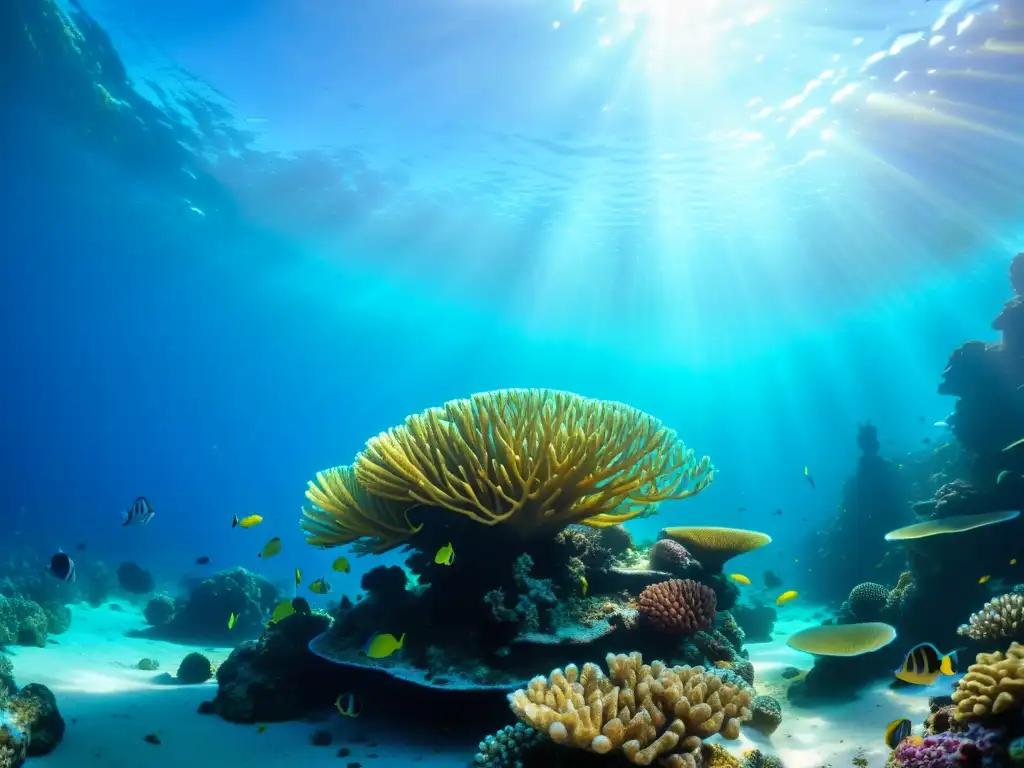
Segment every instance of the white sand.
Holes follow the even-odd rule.
[[[443,745],[435,732],[412,732],[391,720],[364,718],[353,720],[327,715],[325,721],[270,724],[262,735],[254,725],[233,725],[214,715],[197,715],[199,703],[215,695],[215,683],[193,686],[169,685],[162,679],[167,672],[174,673],[182,657],[195,649],[220,664],[231,649],[199,648],[125,636],[125,632],[145,626],[140,612],[129,607],[122,613],[103,607],[74,606],[72,629],[47,648],[17,648],[12,655],[17,683],[41,682],[53,690],[68,727],[64,742],[48,757],[33,761],[49,768],[82,768],[92,765],[114,768],[199,768],[229,766],[290,766],[343,768],[350,762],[360,762],[364,768],[451,768],[468,765],[483,734],[467,734],[463,743]],[[736,754],[755,746],[780,755],[788,768],[845,767],[862,746],[870,768],[882,767],[888,752],[883,742],[884,727],[896,717],[909,717],[917,724],[927,713],[927,698],[938,690],[891,691],[884,682],[870,687],[849,701],[802,709],[785,700],[781,671],[788,666],[809,669],[812,658],[785,646],[785,636],[816,622],[810,609],[786,606],[776,627],[775,642],[749,645],[760,692],[779,696],[784,708],[784,723],[769,739],[748,728],[740,742],[726,744]],[[312,732],[323,727],[335,736],[330,747],[312,747],[309,739]],[[160,672],[144,672],[130,667],[144,656],[160,661]],[[148,744],[143,737],[156,732],[162,744]],[[339,759],[338,748],[349,747],[352,755]]]

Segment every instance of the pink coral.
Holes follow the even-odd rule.
[[[663,630],[688,634],[707,629],[714,625],[716,613],[717,599],[713,590],[695,581],[676,579],[651,585],[645,588],[638,597],[639,613],[646,621]]]
[[[890,764],[896,768],[953,768],[959,764],[959,756],[962,746],[970,744],[954,733],[945,732],[939,734],[926,736],[923,740],[913,738],[904,740],[894,750]]]

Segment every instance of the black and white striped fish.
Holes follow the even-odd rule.
[[[74,562],[63,550],[59,550],[58,553],[53,555],[48,570],[52,575],[61,580],[73,583],[76,579],[76,571]]]
[[[144,497],[138,497],[134,502],[131,507],[122,512],[122,526],[137,525],[144,525],[150,522],[155,514],[149,501]]]

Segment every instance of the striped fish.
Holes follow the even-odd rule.
[[[944,655],[933,645],[929,643],[922,643],[914,648],[909,652],[900,668],[895,671],[895,676],[902,681],[917,685],[932,685],[940,675],[955,675],[957,670],[957,651]]]
[[[149,501],[144,497],[138,497],[128,509],[122,512],[122,526],[137,525],[143,525],[147,524],[151,521],[155,514]]]

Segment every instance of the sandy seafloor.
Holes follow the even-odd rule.
[[[122,604],[125,610],[73,606],[72,629],[45,648],[11,648],[17,684],[42,683],[53,689],[68,727],[64,741],[51,755],[27,762],[47,768],[86,768],[93,765],[114,768],[164,768],[232,766],[270,766],[337,767],[359,762],[363,768],[391,768],[420,765],[430,768],[468,766],[483,734],[443,733],[409,729],[389,718],[346,719],[326,711],[322,720],[271,724],[261,734],[255,725],[235,725],[196,711],[202,701],[214,698],[215,682],[191,687],[167,684],[184,654],[197,649],[219,664],[231,651],[227,648],[194,647],[126,636],[126,632],[146,626],[139,609]],[[787,666],[808,669],[812,658],[787,648],[784,638],[801,628],[819,623],[826,614],[792,604],[781,608],[772,643],[748,644],[755,667],[758,692],[778,696],[784,705],[784,723],[769,739],[747,727],[741,741],[725,743],[737,756],[754,745],[782,757],[787,768],[848,767],[861,747],[870,768],[883,766],[888,752],[883,742],[884,727],[895,718],[907,716],[916,724],[925,719],[928,696],[948,691],[950,687],[894,691],[883,681],[864,690],[855,699],[800,709],[785,700],[781,672]],[[312,732],[325,727],[335,736],[331,747],[316,747],[309,742]],[[160,661],[160,673],[140,671],[131,666],[144,656]],[[159,735],[159,746],[144,740],[151,732]],[[338,750],[345,746],[352,754],[339,758]]]

